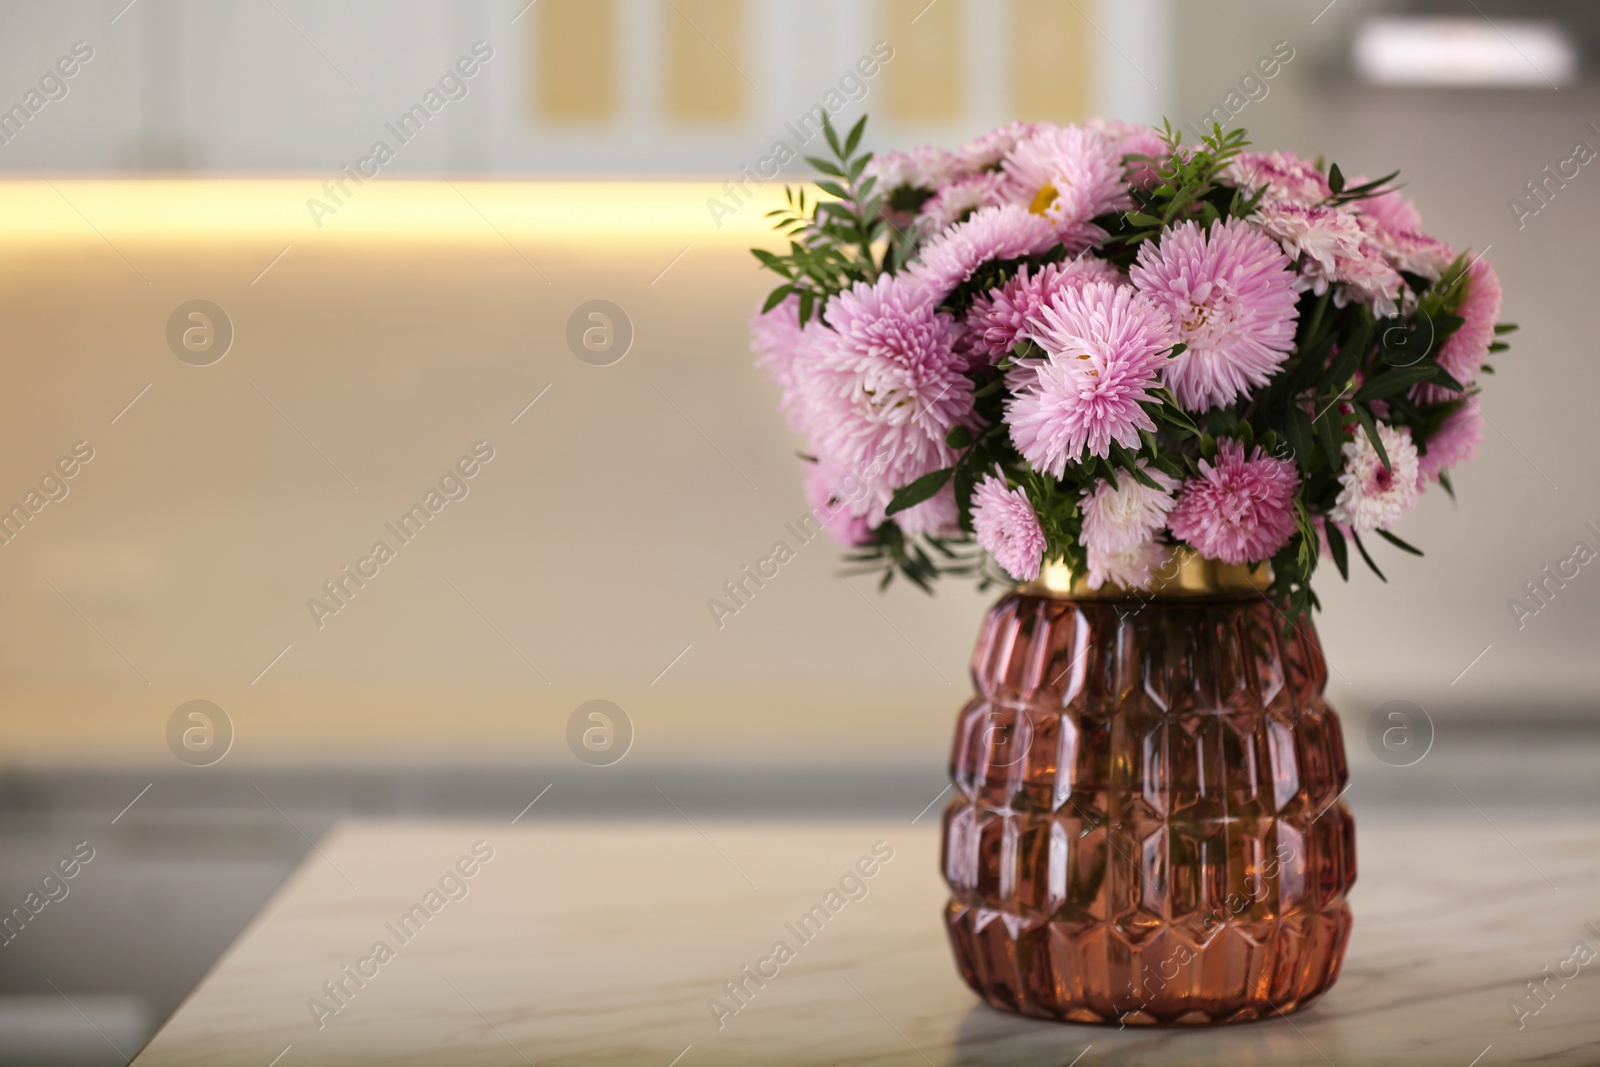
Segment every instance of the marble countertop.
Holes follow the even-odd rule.
[[[1369,820],[1358,825],[1360,876],[1351,898],[1357,920],[1342,978],[1321,1003],[1287,1018],[1204,1031],[1058,1025],[1013,1017],[982,1006],[958,978],[942,930],[937,827],[931,813],[917,822],[690,822],[344,823],[317,847],[135,1061],[141,1067],[200,1064],[299,1067],[312,1064],[593,1065],[946,1065],[1253,1064],[1584,1065],[1600,1058],[1600,931],[1600,826],[1579,820],[1494,818]],[[830,901],[838,910],[806,941],[789,928],[876,847],[875,875]],[[726,991],[746,967],[772,975],[739,1002]],[[779,939],[794,949],[787,960],[772,956]],[[1542,1002],[1525,985],[1544,978]]]

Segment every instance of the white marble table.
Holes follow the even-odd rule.
[[[357,823],[341,825],[323,841],[137,1059],[139,1067],[178,1065],[446,1064],[701,1065],[1075,1064],[1468,1065],[1600,1064],[1600,958],[1564,982],[1549,980],[1545,1006],[1519,1029],[1509,1002],[1548,966],[1557,973],[1580,941],[1600,951],[1600,872],[1600,827],[1578,821],[1360,821],[1355,931],[1341,981],[1317,1006],[1288,1018],[1207,1031],[1065,1026],[1015,1018],[980,1006],[954,971],[940,922],[937,833],[931,815],[920,822],[738,823]],[[788,928],[881,840],[894,856],[804,945]],[[797,950],[720,1028],[707,1004],[747,965],[756,969],[780,938]],[[473,876],[446,884],[461,899],[425,896],[465,856]],[[395,926],[413,903],[439,907],[416,932]],[[324,983],[344,980],[344,1005],[326,996]],[[319,995],[325,1005],[321,1027],[308,1001]],[[393,951],[386,963],[372,956],[379,940]],[[473,866],[476,842],[494,858]]]

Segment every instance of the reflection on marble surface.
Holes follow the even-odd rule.
[[[136,1061],[142,1067],[206,1064],[296,1067],[309,1064],[842,1065],[1172,1064],[1287,1065],[1594,1063],[1600,1038],[1595,967],[1543,982],[1543,1010],[1518,1024],[1511,1001],[1537,1006],[1525,983],[1558,971],[1580,941],[1600,947],[1589,921],[1600,919],[1600,828],[1574,822],[1495,820],[1364,821],[1358,834],[1362,877],[1351,897],[1357,921],[1342,979],[1320,1003],[1290,1018],[1204,1031],[1070,1026],[1010,1017],[981,1006],[957,977],[941,927],[936,825],[905,822],[603,824],[351,823],[330,833]],[[742,981],[743,1003],[727,990]]]

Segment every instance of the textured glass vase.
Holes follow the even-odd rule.
[[[1338,719],[1322,698],[1327,669],[1310,620],[1288,632],[1276,606],[1254,589],[1124,600],[1078,597],[1034,589],[1007,594],[987,613],[973,658],[977,694],[958,718],[952,761],[955,795],[944,816],[943,868],[952,896],[945,915],[959,967],[968,984],[994,1007],[1033,1016],[1090,1023],[1211,1024],[1263,1018],[1304,1008],[1336,981],[1351,925],[1346,895],[1356,875],[1353,822],[1340,796],[1348,776]]]

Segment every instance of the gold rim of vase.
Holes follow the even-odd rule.
[[[1204,557],[1185,546],[1169,550],[1162,563],[1153,569],[1149,586],[1142,588],[1132,588],[1109,582],[1095,588],[1090,587],[1086,573],[1074,570],[1061,560],[1046,560],[1037,579],[1016,586],[1022,595],[1080,599],[1145,599],[1175,597],[1197,597],[1268,591],[1274,578],[1269,564],[1246,565],[1225,563]]]

